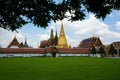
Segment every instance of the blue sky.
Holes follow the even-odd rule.
[[[116,41],[120,41],[120,11],[112,11],[112,13],[106,17],[104,21],[101,19],[96,19],[93,14],[89,13],[85,20],[81,21],[79,21],[71,22],[66,19],[65,19],[62,21],[58,21],[55,23],[52,21],[50,22],[48,27],[46,29],[37,27],[32,24],[28,24],[19,29],[19,33],[8,31],[1,28],[0,29],[0,46],[5,47],[9,46],[8,45],[12,40],[15,35],[20,43],[25,41],[25,38],[27,38],[27,43],[31,46],[35,48],[37,48],[42,40],[46,40],[49,39],[50,35],[50,31],[52,27],[53,28],[55,32],[57,28],[58,36],[59,36],[60,29],[61,23],[62,22],[63,22],[65,33],[67,37],[67,41],[72,47],[76,47],[83,39],[88,38],[94,36],[99,36],[104,45],[107,45],[111,43]],[[67,13],[68,15],[70,14],[68,13]]]

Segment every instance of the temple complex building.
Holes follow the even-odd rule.
[[[42,41],[41,42],[39,48],[44,48],[49,47],[49,41],[48,40],[44,40]]]
[[[79,43],[77,47],[71,48],[70,47],[67,42],[67,39],[65,34],[64,29],[63,23],[61,23],[61,26],[59,36],[57,34],[57,30],[56,30],[55,34],[52,28],[50,34],[50,35],[49,39],[48,39],[41,41],[41,42],[38,48],[32,48],[27,44],[27,40],[25,37],[25,41],[20,43],[19,42],[15,36],[12,41],[10,43],[7,48],[1,48],[0,46],[0,57],[24,57],[41,56],[50,56],[54,57],[65,56],[92,56],[92,54],[91,50],[94,46],[95,47],[97,56],[100,57],[101,55],[99,51],[101,46],[102,47],[103,47],[105,51],[105,56],[108,56],[109,57],[108,51],[110,47],[110,45],[106,46],[105,47],[99,37],[95,37],[95,36],[84,39]],[[120,58],[120,41],[116,41],[118,42],[113,42],[112,44],[116,50],[117,52],[118,53],[114,55],[117,57],[118,55]]]
[[[52,46],[57,46],[58,41],[57,30],[54,38],[54,33],[52,28],[51,31],[50,38],[47,40],[45,40],[41,41],[39,48],[46,48]]]
[[[68,48],[68,46],[66,36],[64,32],[64,29],[63,24],[62,22],[61,27],[60,34],[58,38],[57,32],[57,30],[55,35],[54,37],[54,33],[53,29],[51,29],[50,38],[47,40],[45,40],[41,41],[39,48],[44,48],[48,47],[53,46],[60,48]]]
[[[52,28],[51,31],[49,42],[49,45],[52,46],[57,46],[58,42],[57,30],[55,36],[54,38],[54,33]]]
[[[117,42],[113,42],[112,45],[113,45],[115,49],[117,54],[115,55],[120,57],[120,41],[115,41]]]
[[[30,48],[28,44],[27,43],[26,38],[24,44],[22,41],[20,44],[15,36],[12,41],[10,43],[7,48]]]
[[[24,44],[22,41],[21,44],[21,48],[33,48],[31,47],[27,44],[27,40],[26,38]]]
[[[83,40],[82,40],[78,46],[78,48],[90,48],[94,47],[98,48],[102,46],[103,46],[103,45],[99,37],[89,37],[91,38],[87,38]]]
[[[21,45],[16,38],[15,36],[8,46],[8,48],[21,48]]]

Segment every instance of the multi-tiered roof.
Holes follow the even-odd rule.
[[[87,38],[83,40],[82,40],[78,46],[78,48],[87,48],[98,47],[103,46],[103,45],[99,37],[89,37],[91,38]]]

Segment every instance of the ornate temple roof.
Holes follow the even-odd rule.
[[[21,46],[17,39],[16,38],[15,36],[14,38],[10,43],[8,46],[8,48],[12,47],[21,48]]]
[[[92,37],[82,40],[78,46],[78,48],[90,48],[94,46],[95,47],[103,46],[103,45],[99,37]]]
[[[26,38],[24,44],[22,41],[20,44],[15,36],[12,41],[10,43],[7,48],[33,48],[31,47],[27,44],[27,40]]]
[[[49,46],[49,40],[45,40],[41,41],[39,48],[44,48]]]

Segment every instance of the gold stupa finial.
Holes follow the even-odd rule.
[[[63,22],[61,23],[61,27],[60,34],[58,40],[58,48],[68,48],[67,41],[64,31]]]
[[[63,25],[63,21],[61,24],[61,29],[60,34],[61,36],[65,36]]]

